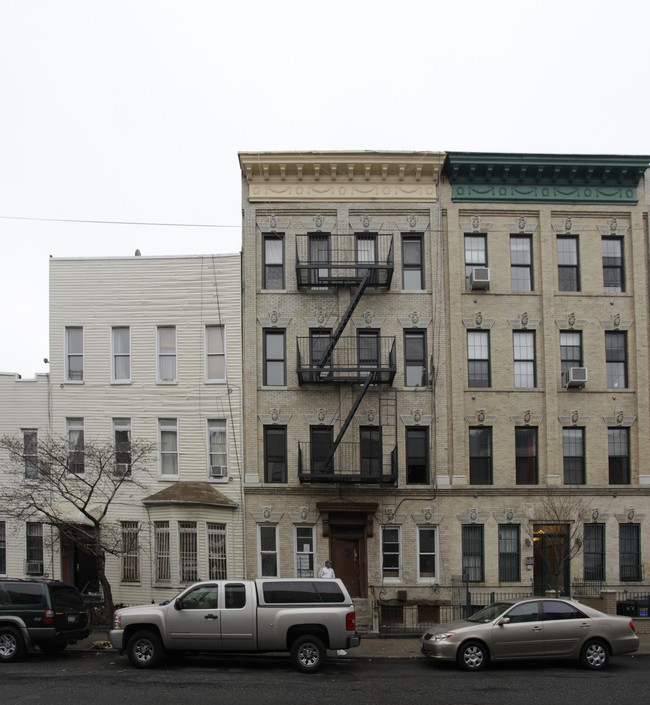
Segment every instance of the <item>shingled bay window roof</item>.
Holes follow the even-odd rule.
[[[149,505],[182,504],[196,504],[236,508],[238,504],[215,489],[209,482],[192,482],[182,481],[173,484],[158,492],[143,499],[142,504]]]

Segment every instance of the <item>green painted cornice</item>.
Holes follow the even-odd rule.
[[[638,203],[637,188],[645,171],[650,165],[650,156],[528,154],[449,152],[444,167],[444,171],[452,186],[452,198],[454,202],[488,202],[612,204],[634,204]]]

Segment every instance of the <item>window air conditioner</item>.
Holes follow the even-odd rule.
[[[564,374],[564,387],[567,388],[573,387],[578,388],[584,387],[588,379],[588,372],[586,367],[572,367]]]
[[[130,474],[130,464],[126,463],[116,463],[115,470],[115,474],[118,476],[126,476]]]
[[[470,274],[469,280],[470,284],[470,289],[474,290],[477,289],[488,289],[490,281],[490,270],[486,267],[474,267]]]
[[[226,477],[227,473],[227,466],[212,465],[210,468],[210,477],[215,478],[221,478]]]
[[[43,575],[43,563],[39,561],[25,561],[25,575]]]

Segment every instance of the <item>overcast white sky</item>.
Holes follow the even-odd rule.
[[[144,255],[224,253],[240,251],[240,177],[236,152],[286,150],[432,150],[636,154],[650,154],[647,39],[650,4],[635,1],[527,0],[330,0],[324,4],[301,0],[252,0],[228,3],[221,0],[0,0],[0,370],[29,376],[48,370],[48,256],[131,256],[138,247]],[[86,223],[73,221],[186,224],[200,227]]]

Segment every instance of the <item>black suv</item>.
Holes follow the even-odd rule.
[[[67,646],[87,637],[89,633],[88,616],[81,594],[74,586],[57,581],[40,580],[0,579],[0,662],[18,660],[23,656],[26,650],[37,646],[47,654],[62,652]]]

